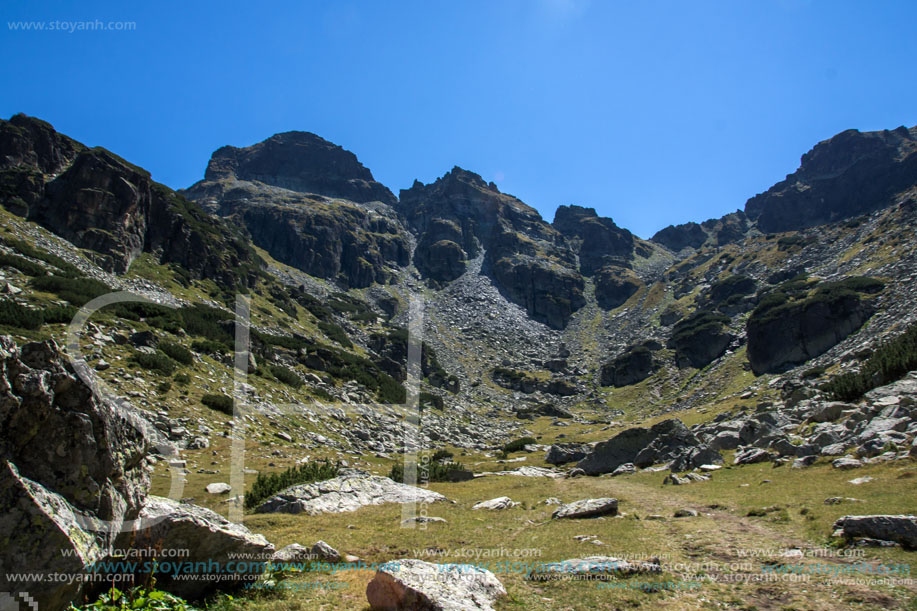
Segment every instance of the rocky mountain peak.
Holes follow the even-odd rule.
[[[763,193],[749,199],[744,209],[747,216],[756,222],[762,232],[776,232],[802,229],[872,212],[890,204],[895,195],[917,184],[917,128],[900,127],[893,130],[866,132],[847,130],[819,143],[802,157],[799,169]]]
[[[372,201],[381,201],[392,205],[396,199],[389,189],[375,180],[370,170],[363,165],[353,153],[310,132],[291,131],[277,134],[257,144],[247,147],[224,146],[214,152],[205,173],[205,181],[237,180],[244,181],[255,181],[294,191],[347,199],[360,203]]]
[[[635,244],[633,235],[625,229],[619,228],[611,218],[599,217],[594,209],[574,205],[558,207],[554,217],[553,227],[567,238],[578,252],[580,260],[580,271],[586,275],[591,275],[597,270],[610,264],[621,264],[632,258]]]

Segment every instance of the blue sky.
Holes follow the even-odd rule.
[[[538,209],[550,221],[559,204],[589,205],[645,238],[667,224],[710,218],[732,211],[797,168],[800,156],[819,141],[847,128],[870,130],[917,124],[917,36],[917,3],[794,0],[720,1],[493,0],[393,2],[360,1],[236,2],[42,2],[7,0],[0,9],[0,116],[23,112],[51,121],[57,129],[91,145],[102,145],[151,171],[157,180],[179,189],[201,178],[211,151],[224,144],[249,145],[280,131],[310,130],[353,151],[395,194],[416,179],[429,183],[456,165],[475,171]],[[10,29],[13,21],[96,21],[136,22],[133,31],[24,31]]]

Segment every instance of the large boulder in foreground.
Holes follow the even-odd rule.
[[[320,482],[293,486],[284,490],[270,498],[257,508],[256,513],[305,513],[309,514],[351,512],[364,506],[391,503],[428,503],[448,500],[443,495],[426,489],[396,482],[387,477],[366,475],[347,475]]]
[[[133,529],[122,534],[119,546],[143,549],[161,548],[163,552],[160,567],[161,572],[156,574],[157,587],[189,600],[200,599],[215,590],[257,579],[265,569],[258,564],[268,562],[273,558],[274,548],[262,535],[253,534],[243,525],[231,522],[209,509],[160,497],[150,496],[145,501],[138,520],[133,525]],[[194,570],[189,573],[181,572],[178,579],[165,563],[172,557],[181,558],[182,566],[189,562]],[[188,550],[187,556],[166,553],[165,550]],[[240,558],[245,559],[245,564],[231,565],[227,563]],[[219,581],[209,578],[218,575]]]
[[[895,542],[908,549],[917,549],[917,516],[911,515],[846,515],[838,519],[834,524],[835,534],[849,540],[864,538]]]
[[[0,592],[26,591],[38,604],[40,609],[64,609],[82,593],[83,585],[78,579],[71,583],[51,581],[53,575],[61,574],[78,576],[88,574],[88,567],[104,558],[105,554],[95,533],[84,529],[81,515],[63,497],[20,475],[15,466],[5,460],[0,467],[0,544]],[[16,580],[8,579],[8,573],[26,573],[30,573],[26,579]]]
[[[142,422],[129,406],[98,398],[77,374],[54,341],[27,343],[20,348],[9,336],[0,337],[0,591],[28,591],[42,609],[64,608],[84,591],[80,579],[111,545],[124,523],[136,517],[150,483],[145,454],[151,447]],[[5,574],[14,572],[23,574],[64,573],[76,576],[72,583],[50,582],[36,577],[10,582]]]
[[[366,593],[369,604],[373,609],[391,611],[493,611],[493,604],[497,599],[506,595],[506,590],[494,574],[487,570],[470,565],[452,564],[435,564],[415,559],[405,559],[391,562],[387,567],[380,568],[367,587]]]

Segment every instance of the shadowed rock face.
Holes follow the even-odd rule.
[[[313,134],[305,132],[286,132],[247,148],[223,147],[213,154],[203,179],[184,192],[211,212],[236,221],[247,229],[254,243],[277,260],[317,277],[338,281],[349,287],[367,287],[374,283],[386,283],[392,278],[392,269],[408,265],[410,256],[410,243],[408,234],[389,205],[395,203],[395,197],[388,189],[373,179],[371,172],[360,163],[354,154]]]
[[[247,283],[247,273],[259,265],[252,250],[242,237],[166,187],[152,180],[149,173],[98,147],[91,149],[55,132],[47,123],[18,114],[9,121],[0,121],[0,178],[6,198],[1,203],[81,247],[100,252],[100,264],[111,271],[124,272],[141,252],[156,252],[162,263],[176,263],[189,270],[194,277],[209,277],[229,286]]]
[[[230,179],[259,182],[298,192],[311,193],[358,202],[380,201],[390,204],[395,203],[395,197],[387,187],[375,181],[369,169],[362,165],[353,153],[310,132],[291,131],[274,135],[270,138],[253,146],[241,148],[225,146],[214,152],[205,173],[205,181],[216,181]]]
[[[570,241],[579,256],[581,273],[588,276],[609,264],[619,264],[632,258],[634,251],[634,237],[630,232],[617,226],[611,218],[599,217],[594,209],[572,205],[558,207],[552,226]]]
[[[802,363],[821,354],[861,327],[874,311],[872,304],[863,300],[855,293],[845,293],[816,300],[808,300],[780,309],[779,315],[751,316],[747,324],[748,342],[748,358],[754,373],[774,372]]]
[[[418,237],[418,244],[414,257],[415,264],[424,275],[438,283],[448,282],[464,273],[467,261],[485,251],[485,270],[508,299],[524,307],[530,316],[555,328],[564,328],[573,312],[585,305],[583,277],[576,271],[576,257],[561,234],[543,220],[537,212],[513,196],[501,193],[493,183],[487,183],[478,175],[457,167],[432,184],[426,185],[416,181],[410,189],[401,191],[398,208]]]
[[[867,213],[890,204],[894,195],[917,184],[917,128],[900,127],[894,130],[867,132],[848,130],[818,144],[802,157],[800,168],[766,191],[748,200],[744,212],[765,232],[776,232],[801,229]]]

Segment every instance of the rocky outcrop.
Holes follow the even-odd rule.
[[[669,225],[652,236],[651,240],[662,245],[676,253],[686,248],[691,248],[698,249],[707,241],[708,235],[697,222],[690,222],[685,224],[673,225]]]
[[[257,508],[256,513],[305,513],[309,514],[351,512],[368,505],[378,505],[388,503],[429,503],[447,500],[443,495],[426,489],[395,482],[387,477],[363,475],[352,476],[348,475],[324,481],[290,487],[270,498]]]
[[[576,270],[576,257],[561,234],[544,221],[537,212],[513,196],[501,193],[493,183],[487,183],[478,175],[457,167],[427,186],[417,180],[410,189],[401,191],[398,208],[418,238],[413,262],[428,279],[440,284],[455,279],[466,270],[466,261],[485,253],[485,272],[491,276],[496,286],[509,300],[522,306],[532,318],[559,329],[564,327],[572,314],[585,304],[583,278]]]
[[[371,609],[389,611],[492,611],[495,602],[506,595],[506,590],[492,572],[471,565],[449,564],[436,564],[414,559],[402,559],[389,562],[385,567],[379,569],[367,587],[366,593]]]
[[[671,337],[668,343],[668,347],[674,349],[676,361],[679,367],[689,367],[702,368],[725,353],[733,338],[723,326],[729,321],[728,317],[702,310],[700,310],[692,316],[676,324]]]
[[[699,249],[705,245],[719,247],[727,244],[739,242],[747,236],[750,228],[750,224],[745,213],[739,210],[719,218],[709,219],[700,224],[692,222],[676,225],[670,225],[652,236],[651,241],[662,245],[676,253],[680,252],[686,248]]]
[[[660,368],[660,364],[654,357],[651,348],[655,343],[643,344],[631,347],[612,361],[602,366],[600,377],[600,385],[605,386],[622,387],[637,383],[647,378]]]
[[[570,443],[555,443],[550,446],[545,457],[545,462],[554,465],[559,465],[582,460],[591,448],[588,444]]]
[[[558,207],[552,224],[554,228],[567,238],[579,256],[581,274],[588,276],[609,265],[619,265],[633,258],[635,239],[630,232],[617,226],[611,218],[599,217],[594,209],[574,205]]]
[[[219,215],[236,220],[246,227],[254,244],[264,249],[275,259],[316,277],[340,281],[350,287],[360,288],[389,281],[398,269],[408,264],[410,259],[410,245],[404,230],[392,211],[386,208],[368,209],[364,206],[341,201],[328,202],[293,193],[282,196],[263,191],[256,185],[246,185],[223,191],[218,204],[209,207]],[[198,198],[198,192],[193,187],[188,193]]]
[[[62,571],[77,575],[86,573],[90,564],[103,558],[124,523],[136,518],[150,482],[145,455],[150,448],[141,421],[126,408],[98,398],[75,373],[54,342],[31,343],[20,347],[6,336],[0,338],[0,531],[0,591],[27,590],[43,608],[61,608],[81,592],[82,582],[64,583],[40,580],[6,583],[6,573],[52,573]],[[74,555],[64,556],[70,549]]]
[[[836,284],[821,287],[810,296],[794,299],[778,293],[775,298],[764,301],[747,320],[748,358],[754,373],[775,372],[803,363],[823,353],[860,328],[874,312],[874,305],[859,293]]]
[[[619,266],[609,265],[596,271],[594,276],[596,301],[601,308],[609,310],[616,308],[622,305],[644,285],[642,281],[632,270]]]
[[[701,443],[690,430],[678,419],[669,419],[647,428],[637,427],[625,430],[609,440],[596,444],[591,452],[577,464],[578,468],[583,469],[587,475],[596,475],[613,472],[620,465],[631,463],[641,468],[662,462],[673,460],[686,451],[692,450]]]
[[[107,269],[121,274],[141,252],[153,252],[162,263],[175,263],[187,269],[193,278],[208,277],[230,287],[249,285],[260,263],[247,241],[234,230],[207,215],[199,208],[152,179],[149,173],[100,147],[90,149],[56,133],[47,123],[19,115],[0,125],[0,150],[8,151],[3,160],[2,176],[29,176],[33,186],[26,205],[11,208],[79,246],[99,253],[99,263]],[[13,191],[20,192],[26,188],[18,183]]]
[[[745,212],[763,232],[777,232],[802,229],[868,213],[892,203],[895,195],[917,184],[917,128],[899,127],[893,130],[866,132],[848,130],[818,144],[802,157],[799,169],[763,193],[749,199],[745,206]]]
[[[380,201],[392,205],[396,199],[389,189],[374,180],[371,172],[357,158],[353,153],[310,132],[291,131],[277,134],[255,145],[241,148],[226,145],[214,152],[205,172],[205,181],[237,180],[241,181],[258,182],[292,191],[315,194],[358,202]]]
[[[917,516],[911,515],[848,515],[840,518],[834,523],[835,535],[850,541],[861,538],[867,538],[882,541],[890,541],[912,550],[917,548]]]

